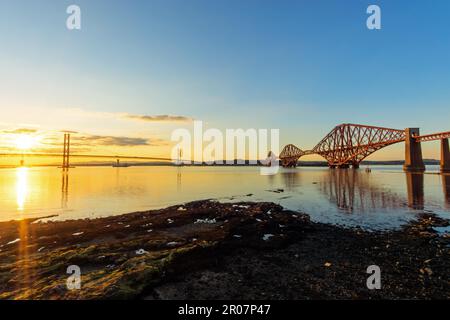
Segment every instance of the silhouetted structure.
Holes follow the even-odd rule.
[[[65,133],[64,136],[64,145],[63,158],[63,162],[62,166],[63,170],[68,170],[70,166],[70,135],[69,133]]]

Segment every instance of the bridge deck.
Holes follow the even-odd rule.
[[[445,132],[430,134],[426,135],[416,136],[415,139],[418,142],[422,142],[439,140],[446,139],[450,138],[450,130],[449,132]]]

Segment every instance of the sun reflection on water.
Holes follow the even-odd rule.
[[[25,207],[25,204],[28,193],[28,168],[24,167],[22,167],[17,169],[16,176],[16,192],[17,210],[20,211],[24,211]]]

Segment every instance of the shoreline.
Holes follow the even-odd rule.
[[[308,215],[283,209],[280,205],[266,202],[221,203],[216,201],[203,200],[161,209],[93,219],[39,222],[35,219],[18,221],[0,222],[0,299],[251,299],[450,299],[450,238],[448,234],[438,235],[433,227],[449,226],[449,222],[430,214],[422,214],[419,218],[399,230],[387,231],[365,231],[359,228],[348,228],[311,222]],[[381,290],[367,290],[366,281],[369,276],[365,271],[369,265],[378,265],[381,270]],[[68,290],[66,284],[68,276],[67,269],[71,264],[81,268],[81,290]]]

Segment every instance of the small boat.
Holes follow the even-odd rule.
[[[116,168],[121,167],[130,167],[130,165],[126,163],[120,163],[120,161],[121,160],[117,159],[117,162],[112,165],[114,167],[118,167]]]

